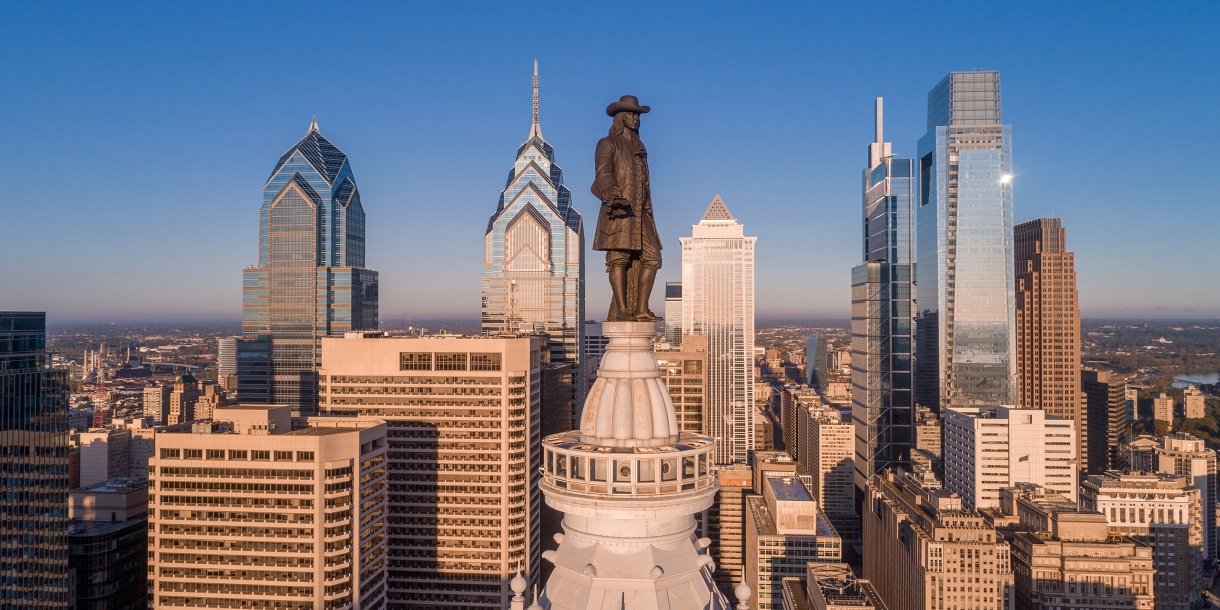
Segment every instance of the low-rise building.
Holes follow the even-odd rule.
[[[147,562],[148,542],[147,505],[148,493],[146,480],[118,477],[84,488],[75,489],[70,492],[68,509],[69,519],[68,534],[69,546],[68,567],[75,571],[75,608],[82,610],[143,610],[148,607],[147,590]]]
[[[1187,610],[1201,598],[1205,520],[1202,514],[1201,492],[1187,477],[1173,474],[1111,472],[1089,476],[1082,485],[1079,505],[1084,510],[1098,512],[1105,516],[1111,533],[1131,537],[1153,548],[1153,567],[1157,570],[1153,593],[1157,610]]]
[[[1048,414],[1041,410],[1010,405],[985,408],[950,408],[945,410],[943,447],[944,451],[945,488],[961,495],[967,508],[993,508],[999,506],[1002,490],[1020,483],[1037,484],[1076,500],[1079,467],[1076,459],[1077,441],[1073,421]]]
[[[1002,609],[1011,608],[1010,590],[1012,582],[1009,545],[978,511],[966,508],[957,494],[943,489],[930,471],[918,467],[912,472],[886,472],[873,477],[866,491],[863,510],[864,576],[872,583],[880,597],[891,610],[919,610]]]
[[[804,575],[807,563],[814,562],[838,563],[842,558],[841,539],[800,480],[784,473],[765,472],[762,496],[752,495],[746,498],[746,527],[744,569],[744,581],[755,591],[750,607],[762,610],[782,610],[782,581],[784,577]]]
[[[1123,606],[1150,610],[1154,607],[1153,576],[1153,547],[1128,536],[1110,532],[1106,517],[1099,513],[1083,511],[1066,497],[1036,485],[1021,485],[1004,491],[1004,512],[1017,516],[1019,530],[1011,538],[1012,562],[1016,594],[1016,608],[1023,610],[1046,608],[1067,604],[1071,607]]]

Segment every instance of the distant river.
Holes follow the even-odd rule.
[[[1179,388],[1184,388],[1191,384],[1215,384],[1220,383],[1220,373],[1216,372],[1195,372],[1189,373],[1179,374],[1175,376],[1176,381],[1172,385],[1172,387]]]

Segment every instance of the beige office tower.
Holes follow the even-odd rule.
[[[1081,408],[1080,349],[1080,318],[1073,253],[1066,250],[1066,232],[1058,218],[1040,218],[1014,226],[1016,348],[1017,404],[1047,411],[1056,416],[1073,421],[1077,431],[1079,464],[1086,465],[1088,456],[1086,414]]]
[[[314,418],[294,423],[288,406],[244,405],[219,409],[213,423],[200,423],[185,431],[157,434],[149,488],[148,585],[150,608],[273,608],[291,610],[368,610],[385,606],[386,423],[377,420],[350,418]]]
[[[1186,419],[1195,419],[1205,417],[1205,397],[1196,386],[1190,385],[1184,391],[1184,398],[1183,403],[1184,415]]]
[[[863,507],[864,577],[870,580],[890,610],[922,610],[1005,609],[1013,607],[1008,596],[1013,580],[1008,545],[995,529],[988,526],[980,513],[963,507],[960,497],[943,489],[930,471],[917,467],[914,473],[888,471],[874,477],[867,488]]]
[[[1098,513],[1080,511],[1075,502],[1037,486],[1028,485],[1005,490],[1005,512],[1018,517],[1020,531],[1014,534],[1011,546],[1011,559],[1014,569],[1017,608],[1051,608],[1066,602],[1072,607],[1092,607],[1115,606],[1152,610],[1154,603],[1153,580],[1156,573],[1153,567],[1153,553],[1161,549],[1127,537],[1110,533],[1106,517]]]
[[[942,425],[940,417],[928,407],[916,406],[914,431],[915,437],[914,448],[924,451],[939,458],[942,454]]]
[[[1204,524],[1204,544],[1203,555],[1206,560],[1217,557],[1216,532],[1217,461],[1216,451],[1207,448],[1205,442],[1201,439],[1185,432],[1159,438],[1160,444],[1154,449],[1156,473],[1183,475],[1196,487],[1200,489]]]
[[[705,398],[707,390],[707,338],[699,335],[691,335],[679,346],[655,350],[662,379],[668,389],[674,404],[680,431],[698,434],[705,434]]]
[[[203,388],[203,392],[197,399],[194,406],[194,419],[200,421],[212,419],[214,411],[218,408],[230,404],[221,388],[216,384],[210,383]]]
[[[126,477],[130,471],[130,443],[132,434],[129,430],[110,427],[106,428],[94,428],[79,434],[80,452],[80,487],[92,487],[114,477]]]
[[[194,408],[199,396],[198,383],[194,377],[188,374],[182,376],[174,385],[170,397],[169,414],[165,425],[173,425],[195,420]]]
[[[796,442],[800,449],[798,463],[812,478],[811,493],[821,509],[844,540],[859,541],[859,521],[854,508],[855,491],[854,480],[854,423],[850,414],[829,408],[799,405],[796,423]]]
[[[390,447],[389,554],[387,608],[505,609],[511,600],[510,580],[519,569],[529,581],[529,591],[537,583],[542,542],[539,537],[542,499],[537,487],[540,463],[540,338],[379,337],[350,332],[345,338],[323,338],[319,408],[322,414],[375,417],[387,421]]]
[[[1159,397],[1153,399],[1154,407],[1154,420],[1166,422],[1172,430],[1172,424],[1174,412],[1174,405],[1172,397],[1169,397],[1166,393],[1162,392]]]
[[[755,594],[751,602],[751,608],[768,610],[782,606],[782,580],[786,577],[800,577],[805,575],[807,563],[838,563],[842,556],[842,540],[821,511],[817,502],[798,478],[780,472],[764,472],[762,483],[762,495],[752,495],[746,499],[744,575],[743,581],[752,588]]]
[[[743,464],[722,466],[716,473],[720,486],[715,502],[708,510],[707,536],[713,541],[709,550],[717,568],[713,573],[717,586],[726,596],[732,593],[734,588],[740,581],[742,571],[743,539],[745,499],[753,490],[753,467]]]
[[[170,401],[170,396],[173,389],[171,386],[161,385],[155,385],[145,386],[143,394],[143,412],[144,416],[153,418],[156,425],[165,425],[169,417]]]
[[[1082,483],[1079,504],[1082,509],[1105,514],[1112,533],[1129,536],[1154,547],[1154,567],[1157,572],[1154,592],[1157,610],[1186,610],[1200,600],[1205,530],[1201,492],[1187,477],[1172,474],[1122,473],[1113,471],[1098,475],[1091,475]]]

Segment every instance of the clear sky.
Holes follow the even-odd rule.
[[[1219,197],[1215,182],[1220,173],[1220,3],[845,3],[836,7],[750,3],[258,3],[8,3],[0,7],[0,161],[8,185],[0,191],[0,309],[44,310],[61,319],[238,318],[242,269],[256,262],[260,190],[279,156],[304,135],[315,114],[323,133],[350,156],[368,219],[368,266],[381,272],[381,317],[477,316],[483,234],[519,144],[529,135],[531,61],[540,58],[542,124],[591,236],[597,202],[589,193],[594,145],[610,125],[603,108],[626,93],[653,107],[640,132],[649,149],[654,202],[666,258],[658,282],[680,278],[678,242],[718,192],[757,241],[756,299],[758,316],[847,317],[851,267],[859,262],[860,175],[872,133],[872,99],[885,97],[886,135],[898,156],[911,156],[925,128],[926,93],[950,70],[1000,69],[1004,120],[1013,126],[1015,219],[1061,216],[1076,256],[1082,311],[1086,317],[1220,317]],[[602,318],[608,297],[600,255],[588,252],[588,318]]]

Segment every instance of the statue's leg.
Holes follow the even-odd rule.
[[[628,265],[630,261],[630,251],[610,250],[607,253],[607,269],[612,292],[612,299],[609,312],[606,321],[619,321],[629,319],[631,311],[628,307],[627,301],[628,283]]]
[[[639,268],[639,277],[636,292],[637,299],[633,306],[634,318],[638,321],[656,321],[661,319],[650,311],[649,301],[657,272],[660,267],[660,249],[649,240],[645,240],[644,247],[640,252],[639,259],[635,261],[635,266]]]

